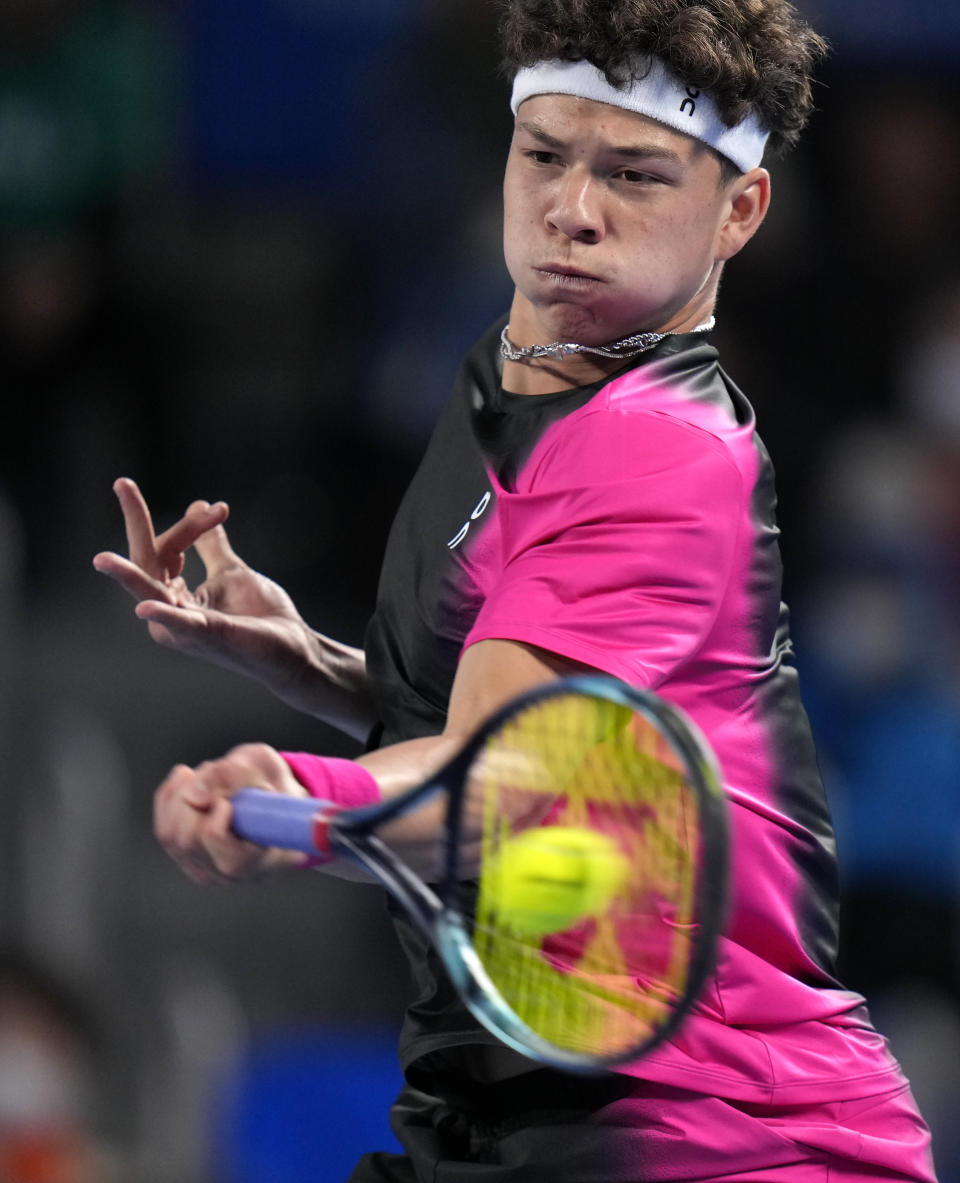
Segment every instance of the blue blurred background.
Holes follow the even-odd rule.
[[[195,762],[247,739],[353,755],[345,741],[246,685],[150,645],[119,590],[91,572],[93,552],[123,545],[112,479],[135,476],[163,526],[197,496],[230,501],[235,548],[287,586],[312,624],[349,641],[360,642],[388,521],[464,349],[505,306],[510,291],[500,257],[499,177],[510,127],[505,83],[497,76],[492,5],[475,0],[0,0],[0,368],[6,412],[0,454],[0,1162],[4,1183],[293,1183],[342,1179],[359,1150],[391,1145],[384,1111],[398,1078],[392,1048],[407,983],[378,892],[310,878],[231,892],[200,891],[180,879],[150,838],[151,791],[175,760]],[[799,6],[834,43],[804,147],[774,167],[775,204],[768,225],[726,275],[716,335],[728,368],[754,401],[778,471],[785,557],[805,690],[836,815],[844,869],[846,978],[866,990],[935,1130],[942,1183],[960,1181],[957,1109],[960,1098],[960,234],[960,8],[932,0],[807,0]]]

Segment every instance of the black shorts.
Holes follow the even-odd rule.
[[[585,1078],[539,1068],[496,1084],[473,1081],[460,1072],[456,1056],[452,1053],[418,1062],[421,1070],[408,1072],[408,1083],[392,1106],[391,1125],[406,1154],[373,1153],[363,1157],[347,1183],[467,1183],[471,1180],[495,1183],[554,1183],[567,1178],[600,1181],[613,1178],[603,1173],[610,1161],[610,1132],[591,1122],[597,1111],[634,1089],[636,1082],[624,1077]]]

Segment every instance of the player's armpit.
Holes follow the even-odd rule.
[[[458,735],[463,741],[495,711],[519,694],[538,685],[578,673],[593,672],[586,667],[545,649],[515,641],[496,639],[485,639],[467,648],[461,657],[451,693],[445,734]]]

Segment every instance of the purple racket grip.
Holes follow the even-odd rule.
[[[233,815],[232,828],[239,837],[263,846],[272,846],[299,851],[313,855],[320,853],[314,841],[317,815],[327,811],[328,803],[311,798],[297,798],[252,788],[240,789],[232,799]]]

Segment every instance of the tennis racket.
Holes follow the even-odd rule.
[[[235,833],[260,845],[332,853],[359,863],[391,892],[434,944],[467,1008],[500,1040],[544,1065],[574,1072],[596,1072],[645,1055],[672,1033],[695,1002],[712,968],[724,914],[728,857],[726,808],[716,762],[704,738],[682,713],[656,696],[605,676],[579,676],[550,683],[518,697],[489,719],[445,768],[430,780],[388,801],[356,810],[244,788],[233,799]],[[436,883],[427,884],[388,847],[377,830],[439,794],[445,795],[445,841]]]

